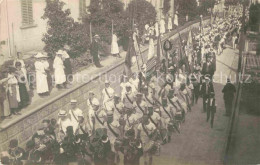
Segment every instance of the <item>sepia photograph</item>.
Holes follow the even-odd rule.
[[[0,165],[255,165],[260,164],[260,0],[0,0]]]

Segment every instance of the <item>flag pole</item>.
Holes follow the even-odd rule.
[[[92,44],[92,29],[91,20],[90,22],[90,40]]]

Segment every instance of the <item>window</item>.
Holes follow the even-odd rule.
[[[34,21],[33,20],[33,13],[32,0],[21,0],[21,4],[22,18],[22,25],[25,26],[32,25]]]
[[[82,17],[86,14],[86,0],[79,0],[79,16]]]

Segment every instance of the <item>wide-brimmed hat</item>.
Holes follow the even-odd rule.
[[[77,100],[73,99],[69,102],[71,103],[75,103],[73,104],[77,103]]]
[[[64,53],[64,51],[62,50],[58,50],[56,53],[56,55],[63,55]]]
[[[47,55],[40,52],[36,54],[35,57],[36,58],[47,58],[48,56]]]
[[[63,117],[67,116],[67,112],[64,110],[60,110],[58,114],[59,117]]]
[[[97,34],[93,36],[95,37],[93,38],[99,38],[101,37]]]

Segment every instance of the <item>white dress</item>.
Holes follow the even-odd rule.
[[[36,78],[36,89],[38,94],[45,93],[45,92],[49,92],[49,90],[47,78],[47,74],[45,70],[47,70],[49,67],[49,65],[47,61],[45,62],[37,61],[35,62]]]
[[[177,27],[178,25],[178,15],[176,13],[174,19],[174,23]]]
[[[117,40],[119,39],[117,37],[114,33],[112,36],[111,50],[111,54],[118,54],[119,53],[119,49]]]
[[[160,33],[163,34],[165,33],[165,21],[162,19],[161,18],[160,25]]]
[[[66,82],[66,76],[64,70],[64,65],[62,59],[60,57],[56,56],[53,63],[54,73],[56,86],[58,84],[64,84],[62,83]]]
[[[154,26],[155,26],[155,34],[157,38],[159,35],[159,26],[157,21]]]
[[[154,55],[154,42],[152,37],[150,37],[149,42],[148,55],[148,60],[152,58]]]
[[[171,16],[168,20],[168,30],[172,30],[172,19]]]

